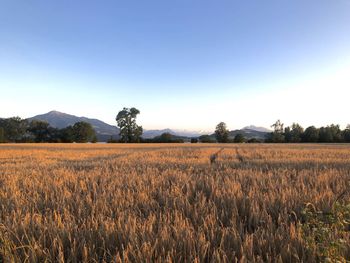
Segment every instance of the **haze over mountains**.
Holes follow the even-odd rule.
[[[97,119],[76,116],[56,111],[50,111],[49,113],[37,115],[28,119],[29,121],[34,120],[40,120],[48,122],[50,126],[61,129],[74,124],[82,121],[87,122],[91,124],[95,130],[97,135],[98,141],[108,141],[112,136],[115,140],[119,138],[119,128],[113,125],[111,125]],[[205,134],[208,134],[208,132],[202,131],[192,131],[173,129],[159,129],[157,130],[144,130],[142,137],[146,139],[153,138],[162,134],[166,132],[178,136],[191,138],[192,137],[198,137]],[[234,137],[236,134],[240,133],[248,139],[252,138],[263,139],[269,130],[263,127],[257,127],[252,125],[242,128],[244,129],[230,131],[230,137]]]

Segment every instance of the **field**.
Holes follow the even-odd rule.
[[[18,145],[2,144],[0,148],[0,262],[210,262],[296,262],[345,261],[350,259],[349,196],[346,190],[349,186],[350,174],[350,145],[315,145],[181,144],[115,145],[91,144],[34,144]],[[210,157],[223,147],[214,163],[210,164]]]

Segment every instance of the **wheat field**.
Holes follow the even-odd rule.
[[[349,213],[345,211],[339,220],[339,212],[333,212],[335,205],[349,207],[349,195],[346,191],[350,177],[350,145],[333,145],[197,144],[4,144],[0,146],[0,262],[305,262],[336,261],[345,262],[350,259]],[[323,221],[318,215],[334,215],[335,220]],[[221,149],[221,151],[211,164],[210,157]]]

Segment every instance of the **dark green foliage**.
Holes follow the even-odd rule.
[[[306,242],[308,249],[315,250],[319,262],[347,262],[344,254],[346,250],[346,243],[342,236],[347,232],[350,231],[350,203],[341,204],[337,202],[332,207],[330,211],[320,211],[313,205],[309,203],[302,212],[302,223],[299,225],[301,232],[303,238]]]
[[[25,120],[24,120],[19,117],[14,117],[6,119],[1,119],[0,122],[0,127],[2,127],[3,131],[3,141],[6,142],[25,142],[26,140],[26,132],[28,124],[29,123]]]
[[[279,120],[271,127],[274,127],[274,132],[270,133],[267,138],[265,142],[282,143],[284,142],[289,143],[298,143],[303,142],[310,143],[314,143],[318,142],[323,143],[333,143],[350,142],[350,129],[349,125],[343,132],[338,125],[331,125],[326,127],[322,127],[318,129],[313,126],[308,127],[304,132],[303,128],[299,124],[295,123],[290,127],[283,128],[283,124]]]
[[[340,142],[342,141],[342,133],[339,127],[339,125],[336,125],[332,124],[332,125],[325,127],[321,127],[319,130],[319,142],[325,143]]]
[[[151,141],[155,143],[183,143],[184,141],[184,140],[173,135],[169,133],[164,133],[152,139]]]
[[[319,138],[319,131],[316,127],[312,126],[311,126],[307,128],[302,135],[302,142],[304,142],[313,143],[318,142]]]
[[[259,141],[261,140],[254,138],[252,138],[248,140],[247,143],[260,143],[263,141]]]
[[[298,124],[297,123],[293,123],[291,127],[286,127],[284,130],[284,132],[285,142],[290,143],[297,143],[301,142],[302,138],[302,135],[304,131],[302,127]]]
[[[107,142],[108,143],[116,143],[119,141],[115,139],[114,140],[113,136],[110,136],[110,137]]]
[[[32,135],[35,142],[46,142],[50,141],[50,128],[48,123],[43,121],[42,121],[35,120],[31,121],[27,130]]]
[[[72,129],[74,141],[78,143],[95,142],[96,142],[96,134],[91,124],[90,124],[86,122],[78,122],[73,125]]]
[[[277,143],[281,143],[285,141],[284,132],[284,124],[279,120],[278,120],[270,127],[274,128],[274,131],[268,135],[267,142]]]
[[[245,137],[241,134],[237,134],[234,138],[234,143],[241,143],[245,142]]]
[[[196,138],[191,138],[191,143],[198,143],[198,139]]]
[[[229,130],[227,128],[226,124],[224,122],[220,122],[216,127],[215,131],[215,135],[216,139],[219,143],[226,143],[228,142]]]
[[[209,135],[202,135],[198,138],[201,143],[215,143],[215,140]]]
[[[0,127],[0,143],[4,143],[5,141],[4,128],[2,127]]]
[[[75,138],[74,137],[74,132],[72,126],[69,126],[60,130],[60,138],[61,142],[66,143],[70,143],[74,142]]]
[[[345,142],[349,143],[350,141],[350,125],[346,126],[348,127],[343,131],[343,138]]]
[[[121,142],[130,143],[136,142],[140,142],[140,138],[143,132],[143,130],[142,126],[138,126],[136,123],[136,119],[137,115],[141,112],[138,109],[134,108],[122,108],[124,109],[117,114],[116,119],[119,129],[120,127],[120,132]]]

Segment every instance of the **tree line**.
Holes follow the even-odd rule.
[[[315,126],[310,126],[305,129],[297,123],[293,123],[291,126],[285,127],[283,123],[279,119],[271,126],[274,130],[266,137],[266,142],[279,143],[302,143],[300,142],[309,143],[350,143],[350,124],[343,130],[341,130],[339,125],[332,124],[325,127],[316,128]]]
[[[311,126],[305,129],[297,123],[293,123],[291,126],[285,127],[282,121],[278,120],[270,127],[274,129],[271,133],[267,133],[266,138],[262,139],[251,138],[247,140],[242,133],[236,134],[234,138],[230,138],[230,133],[225,122],[221,122],[216,126],[214,135],[203,135],[196,138],[191,138],[191,143],[195,143],[199,142],[206,143],[241,143],[245,142],[252,143],[262,142],[273,143],[350,143],[350,124],[342,131],[339,125],[332,125],[318,128]],[[80,143],[89,142],[97,142],[97,138],[96,133],[90,123],[84,122],[78,122],[73,125],[60,129],[52,127],[46,121],[34,120],[30,121],[16,117],[0,119],[0,143],[7,142],[60,142],[67,143],[76,142]],[[140,112],[137,108],[124,108],[117,114],[116,119],[120,137],[119,141],[112,138],[107,142],[138,143],[184,143],[184,137],[176,136],[169,133],[164,133],[152,139],[146,139],[142,138],[143,128],[136,123],[136,119]]]
[[[46,121],[34,120],[30,121],[16,117],[11,117],[13,118],[0,119],[0,143],[21,143],[32,142],[41,143],[45,142],[52,143],[69,143],[76,142],[78,143],[93,142],[97,141],[96,133],[91,124],[84,122],[78,122],[73,125],[60,129],[52,127]]]

